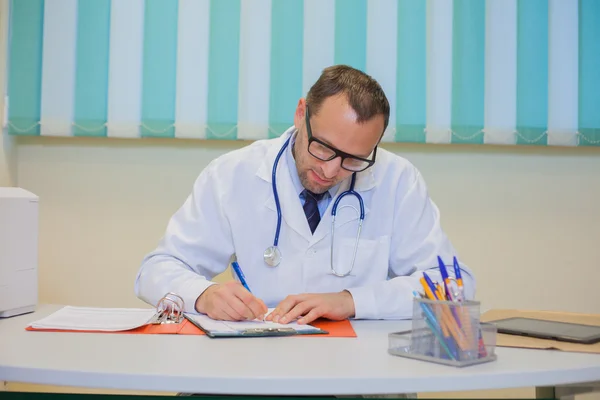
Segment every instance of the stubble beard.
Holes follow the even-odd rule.
[[[299,178],[301,183],[304,188],[313,193],[318,194],[324,193],[330,189],[338,183],[336,182],[328,187],[318,186],[314,186],[312,181],[309,180],[308,176],[309,170],[307,169],[301,170],[301,167],[305,160],[305,157],[313,157],[308,154],[298,154],[295,147],[299,143],[296,141],[292,147],[292,154],[294,159],[296,163],[296,168],[298,172]]]

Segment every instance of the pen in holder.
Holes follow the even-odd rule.
[[[456,366],[466,366],[495,360],[496,327],[492,324],[486,324],[480,323],[480,303],[476,301],[444,301],[421,298],[415,298],[413,304],[412,331],[390,333],[388,350],[391,354]]]

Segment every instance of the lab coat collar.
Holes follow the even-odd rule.
[[[287,171],[287,157],[281,156],[277,170],[277,186],[282,216],[287,225],[307,240],[312,245],[321,240],[331,233],[331,210],[338,195],[349,188],[351,181],[351,176],[339,184],[337,192],[330,203],[313,235],[311,233],[290,175]],[[274,139],[257,171],[256,175],[271,185],[272,170],[276,157],[285,142],[295,131],[293,125],[278,138]],[[375,187],[375,180],[372,167],[356,175],[355,190],[361,195]],[[358,216],[351,213],[344,213],[336,217],[336,227],[358,220]],[[273,192],[271,189],[264,205],[271,210],[277,211]],[[349,200],[356,204],[355,196],[346,196],[342,202]],[[370,210],[365,200],[365,219]],[[280,235],[285,234],[281,231]]]
[[[308,241],[310,241],[312,235],[295,188],[288,170],[288,163],[286,155],[282,154],[278,163],[276,175],[276,181],[278,194],[281,210],[282,218],[288,226]],[[257,176],[269,183],[270,188],[272,183],[272,171],[275,160],[284,143],[290,136],[294,132],[294,128],[290,128],[279,138],[273,141],[257,171]],[[265,203],[266,207],[276,212],[277,210],[273,191],[271,187]],[[285,235],[285,229],[282,222],[282,229],[279,236]]]

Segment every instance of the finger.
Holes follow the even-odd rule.
[[[246,318],[236,310],[236,308],[227,300],[220,303],[219,308],[220,312],[225,315],[225,320],[236,321],[245,320]]]
[[[321,308],[317,307],[318,308],[313,308],[309,313],[298,319],[297,323],[302,325],[303,324],[309,324],[318,318],[323,316],[324,313]]]
[[[240,315],[242,320],[251,320],[256,318],[251,309],[238,297],[235,297],[230,300],[229,305]]]
[[[229,320],[239,321],[248,319],[249,310],[247,308],[236,295],[236,290],[243,290],[240,284],[238,289],[236,286],[230,286],[225,290],[219,293],[218,300],[215,305],[223,312],[229,317]]]
[[[262,299],[256,298],[259,303],[261,304],[261,308],[263,309],[265,314],[268,312],[268,308],[266,304]]]
[[[279,322],[285,324],[296,319],[301,316],[306,314],[316,306],[309,301],[302,301],[295,305],[292,309],[282,316]]]
[[[235,316],[235,312],[225,303],[220,301],[214,303],[210,309],[208,310],[207,314],[211,319],[215,320],[234,321],[239,320]],[[233,314],[233,316],[229,314]]]
[[[259,299],[255,297],[253,297],[251,302],[246,304],[247,305],[253,313],[254,317],[258,319],[263,320],[268,311],[268,309],[262,300]]]
[[[277,323],[283,315],[287,314],[297,303],[301,301],[301,296],[294,295],[286,297],[283,301],[278,304],[274,311],[270,315],[270,320],[271,320]]]
[[[264,319],[268,321],[278,322],[282,314],[282,309],[286,309],[290,307],[288,306],[287,306],[282,302],[277,305],[277,307]]]
[[[236,294],[244,304],[248,307],[251,312],[251,319],[257,318],[258,319],[263,319],[265,314],[267,313],[268,309],[264,302],[256,297],[246,290],[245,289],[236,293]]]
[[[247,292],[239,283],[235,282],[226,286],[224,290],[219,293],[219,298],[222,302],[221,305],[234,320],[244,320],[253,319],[253,315],[251,311],[243,302],[240,298],[242,293]],[[228,306],[224,306],[225,303]]]

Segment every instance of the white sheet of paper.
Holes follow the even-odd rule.
[[[137,328],[146,324],[156,313],[156,309],[120,308],[98,308],[66,306],[52,314],[39,320],[33,322],[29,325],[34,328],[41,329],[80,330],[113,331],[123,331]]]
[[[279,328],[292,328],[299,332],[308,332],[317,330],[319,329],[309,325],[301,325],[295,322],[291,322],[287,324],[281,324],[270,321],[259,320],[247,321],[222,321],[214,320],[206,315],[202,314],[186,314],[186,316],[199,324],[205,329],[211,332],[228,333],[233,333],[248,329]],[[267,313],[268,316],[275,308],[270,308]]]

